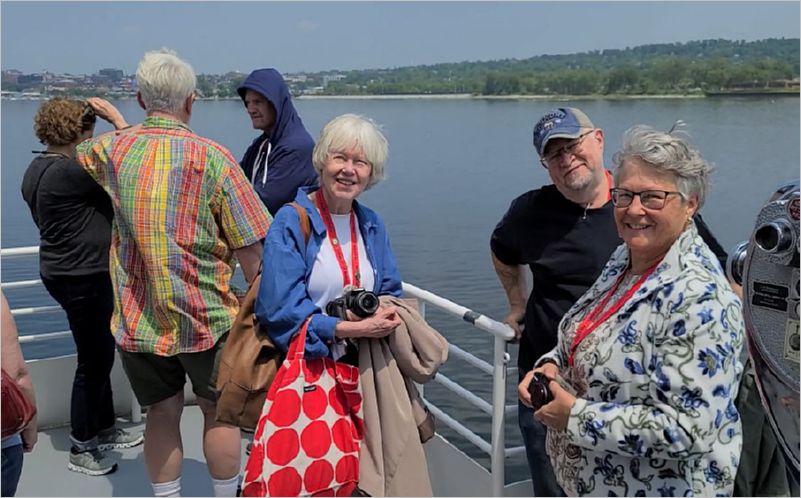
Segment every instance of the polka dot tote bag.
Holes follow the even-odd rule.
[[[359,371],[357,367],[336,362],[329,358],[303,359],[308,319],[292,340],[285,360],[279,369],[269,390],[255,433],[251,453],[246,464],[242,496],[351,496],[359,480],[359,455],[360,443],[363,438],[362,397],[359,385]]]

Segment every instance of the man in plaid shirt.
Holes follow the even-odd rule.
[[[215,386],[219,353],[238,310],[238,301],[229,285],[238,259],[248,282],[257,274],[261,258],[261,240],[265,237],[272,219],[228,149],[193,133],[188,127],[193,107],[196,78],[191,66],[166,49],[146,53],[137,68],[138,102],[148,116],[142,124],[119,132],[107,133],[78,145],[77,160],[110,195],[114,210],[110,262],[116,302],[111,324],[123,366],[141,406],[147,406],[144,458],[155,496],[179,496],[182,455],[180,423],[184,403],[183,387],[188,373],[204,417],[203,447],[216,496],[235,496],[240,466],[240,429],[215,422]],[[100,117],[118,112],[99,98],[88,100]]]

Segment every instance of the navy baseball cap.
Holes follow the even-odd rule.
[[[541,158],[549,140],[556,138],[565,138],[574,139],[579,137],[583,130],[596,128],[585,113],[576,108],[558,108],[550,111],[540,118],[540,120],[535,124],[533,132],[533,144]]]

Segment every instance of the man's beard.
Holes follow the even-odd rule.
[[[580,174],[574,174],[570,176],[563,181],[564,187],[571,191],[578,193],[592,191],[598,186],[599,182],[598,178],[590,171],[586,169],[577,171]]]

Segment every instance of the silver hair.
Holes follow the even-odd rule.
[[[370,118],[354,114],[343,114],[329,121],[323,128],[313,151],[312,161],[316,170],[320,175],[330,152],[341,152],[353,146],[361,148],[366,160],[372,165],[371,172],[367,188],[371,187],[383,180],[385,176],[384,165],[388,155],[388,143],[379,126]]]
[[[621,149],[613,155],[613,162],[616,167],[614,174],[615,183],[619,183],[623,162],[632,159],[637,159],[658,171],[670,175],[674,180],[678,190],[687,199],[697,197],[699,210],[702,206],[709,189],[712,166],[702,158],[698,150],[693,147],[686,138],[687,134],[676,129],[685,123],[677,121],[667,133],[645,125],[637,125],[627,130],[624,134]]]
[[[194,93],[196,86],[196,77],[191,65],[179,58],[175,52],[165,47],[160,50],[145,53],[137,68],[136,77],[139,93],[147,111],[161,111],[176,115],[180,113],[187,98]]]

